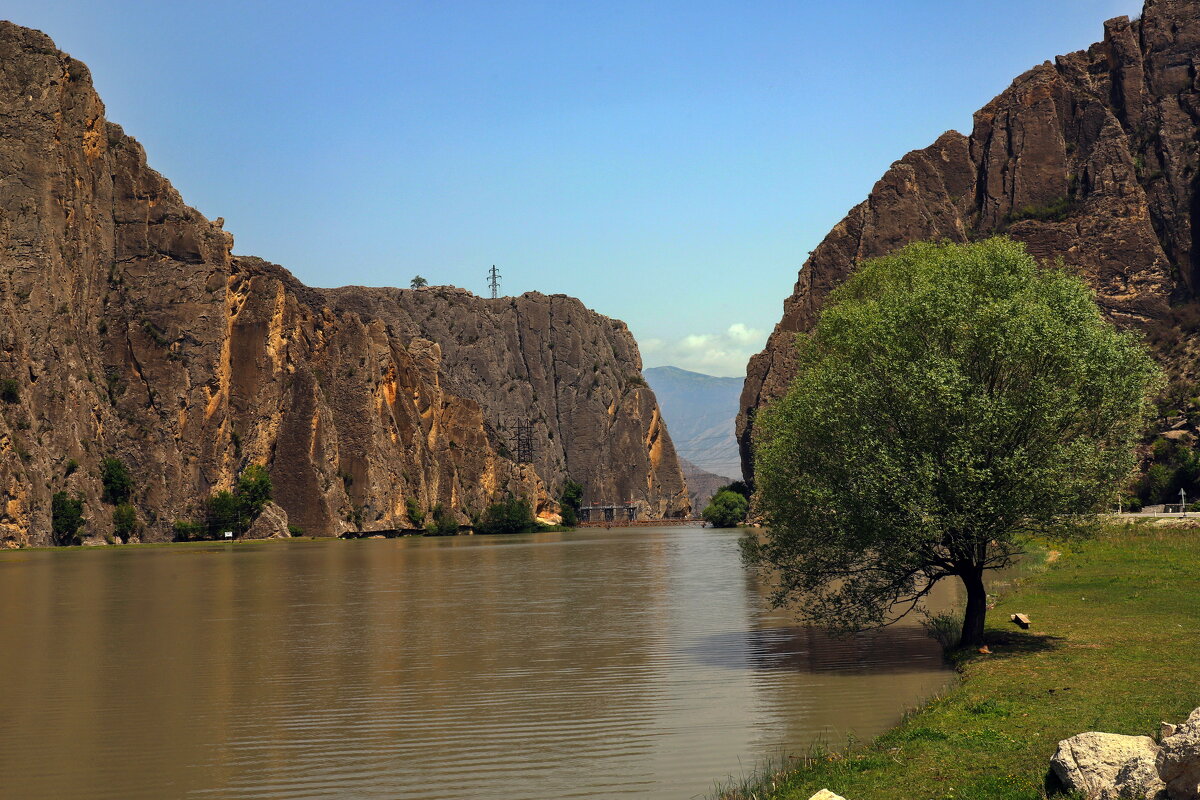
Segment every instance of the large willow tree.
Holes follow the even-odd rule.
[[[915,608],[940,579],[961,579],[967,599],[961,645],[982,645],[986,608],[983,573],[1009,565],[1031,533],[1097,512],[1130,474],[1159,373],[1135,334],[1116,330],[1101,314],[1086,283],[1060,269],[1042,269],[1018,242],[996,238],[971,245],[914,243],[886,257],[865,262],[830,298],[812,334],[798,337],[798,373],[787,394],[763,411],[756,423],[755,474],[768,534],[750,553],[778,574],[773,600],[780,605],[796,599],[806,619],[837,629],[860,630],[886,624]]]

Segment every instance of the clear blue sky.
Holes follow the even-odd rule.
[[[51,34],[60,48],[88,63],[111,118],[144,144],[150,159],[204,215],[223,216],[240,252],[275,260],[312,285],[405,285],[414,274],[485,294],[487,267],[498,264],[507,295],[532,290],[573,294],[599,312],[628,321],[649,365],[673,364],[714,374],[738,375],[774,325],[806,254],[896,159],[952,128],[969,131],[971,115],[1026,68],[1101,39],[1103,19],[1141,11],[1134,0],[1058,0],[815,2],[619,2],[215,2],[7,0],[0,14]]]

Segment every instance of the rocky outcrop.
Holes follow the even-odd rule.
[[[1189,716],[1184,723],[1178,726],[1165,726],[1161,747],[1156,760],[1156,768],[1171,800],[1198,800],[1200,796],[1200,708],[1196,708]]]
[[[763,352],[750,359],[737,425],[744,474],[752,479],[753,420],[758,409],[783,393],[795,373],[794,334],[811,328],[827,295],[864,259],[880,256],[913,241],[939,239],[963,242],[1002,232],[1022,242],[1044,263],[1063,262],[1089,279],[1104,310],[1120,324],[1152,325],[1171,315],[1170,304],[1194,297],[1200,287],[1200,249],[1192,236],[1200,215],[1200,0],[1148,0],[1139,21],[1121,17],[1106,22],[1103,42],[1031,69],[976,114],[970,137],[949,131],[926,149],[912,152],[891,166],[866,199],[837,224],[806,261],[782,316]],[[1180,358],[1175,371],[1194,372],[1194,358]]]
[[[417,527],[408,517],[409,499],[426,512],[439,502],[463,520],[508,490],[532,497],[539,511],[550,512],[568,474],[593,494],[635,500],[648,517],[683,514],[688,498],[669,435],[641,374],[637,349],[624,324],[596,315],[569,298],[532,295],[490,302],[456,290],[319,290],[306,287],[280,266],[232,254],[233,237],[188,206],[166,180],[147,166],[142,147],[107,120],[85,65],[59,52],[45,34],[0,22],[0,542],[49,544],[51,495],[60,490],[83,498],[89,537],[110,534],[112,509],[103,502],[98,469],[102,457],[119,457],[133,472],[142,540],[170,539],[172,522],[196,516],[200,501],[214,490],[231,488],[240,470],[252,462],[268,466],[276,500],[291,522],[310,535]],[[511,428],[518,418],[533,424],[535,461],[518,465],[512,455]]]
[[[1154,800],[1165,787],[1154,766],[1159,749],[1153,739],[1147,736],[1126,736],[1108,733],[1088,732],[1060,741],[1051,762],[1051,768],[1065,790],[1098,800]]]
[[[1060,741],[1052,760],[1046,786],[1050,793],[1075,793],[1090,800],[1123,800],[1127,798],[1142,798],[1146,800],[1196,800],[1200,795],[1200,707],[1179,726],[1164,724],[1162,741],[1158,744],[1150,736],[1130,736],[1107,733],[1088,732]]]
[[[287,513],[278,505],[272,501],[268,501],[243,536],[246,539],[274,539],[291,537]]]
[[[699,515],[708,504],[719,488],[731,483],[730,479],[704,471],[681,456],[680,462],[689,492],[689,502],[695,514]]]

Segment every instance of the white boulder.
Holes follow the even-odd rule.
[[[1156,766],[1160,748],[1149,736],[1132,736],[1095,732],[1086,732],[1061,741],[1051,761],[1051,768],[1068,792],[1079,792],[1091,800],[1153,800],[1165,789]]]
[[[1162,739],[1160,752],[1157,757],[1156,765],[1160,778],[1165,784],[1168,797],[1172,800],[1200,800],[1200,708],[1196,708],[1189,716],[1185,722],[1178,726],[1174,726],[1173,732]]]

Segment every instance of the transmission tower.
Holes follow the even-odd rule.
[[[532,426],[528,422],[522,421],[517,421],[514,426],[515,438],[515,453],[517,463],[521,464],[532,463],[534,459]]]
[[[490,292],[491,290],[491,299],[497,299],[499,295],[500,279],[501,276],[494,264],[488,273]]]

